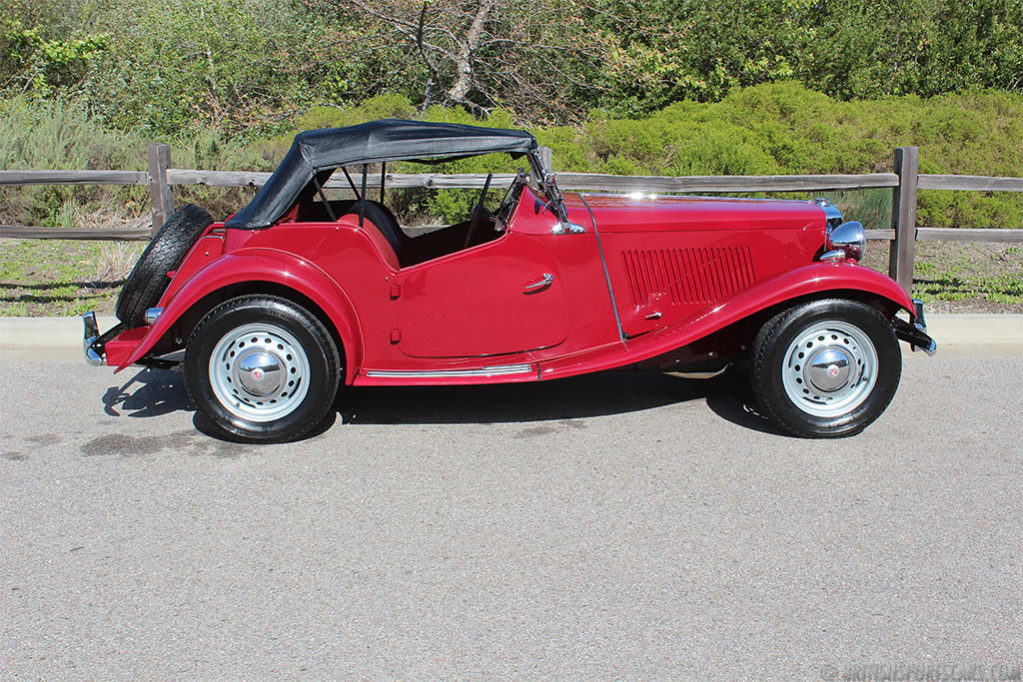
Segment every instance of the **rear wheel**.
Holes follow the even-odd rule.
[[[806,437],[841,437],[858,433],[880,416],[893,398],[901,376],[901,352],[891,324],[875,308],[859,302],[839,298],[805,303],[781,312],[766,323],[757,336],[754,348],[751,378],[754,392],[762,408],[781,428],[794,435]]]
[[[223,436],[250,442],[277,442],[299,439],[320,423],[332,408],[341,372],[339,353],[323,323],[303,308],[285,299],[267,296],[245,296],[225,302],[208,314],[197,327],[188,344],[184,364],[185,388],[197,408]]]

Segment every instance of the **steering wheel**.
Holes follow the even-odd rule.
[[[471,215],[469,225],[467,229],[465,240],[463,245],[463,249],[468,248],[472,236],[482,222],[490,220],[490,213],[485,209],[484,202],[494,173],[488,173],[486,180],[479,199]]]

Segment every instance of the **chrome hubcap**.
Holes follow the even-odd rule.
[[[243,389],[250,394],[256,396],[268,396],[279,388],[283,374],[279,360],[273,354],[254,349],[238,358],[233,368],[234,376]]]
[[[308,391],[310,369],[306,353],[294,336],[280,326],[267,323],[254,323],[239,327],[227,333],[218,341],[210,358],[209,372],[213,393],[222,406],[235,416],[252,421],[265,422],[282,418],[294,411],[302,402]]]
[[[878,364],[876,349],[866,334],[856,326],[841,321],[822,321],[799,333],[789,346],[783,360],[782,381],[787,397],[801,410],[817,417],[834,417],[849,413],[865,401],[876,383]]]
[[[804,374],[805,381],[812,388],[820,392],[833,392],[842,388],[847,384],[852,372],[851,368],[855,363],[855,359],[845,349],[825,346],[813,354],[808,360]]]

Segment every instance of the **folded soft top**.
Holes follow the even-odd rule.
[[[286,211],[317,173],[343,166],[406,160],[464,157],[492,153],[524,154],[537,147],[537,140],[529,132],[446,123],[436,123],[391,119],[384,119],[350,127],[306,131],[297,135],[290,149],[277,169],[248,205],[226,223],[229,228],[258,229],[268,227]]]

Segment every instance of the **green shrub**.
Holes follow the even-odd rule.
[[[642,118],[618,119],[596,110],[583,125],[534,129],[541,143],[553,148],[555,169],[565,171],[652,175],[736,175],[888,172],[891,168],[893,151],[897,146],[919,145],[921,172],[1019,177],[1023,172],[1023,95],[978,90],[924,99],[914,95],[845,103],[811,91],[792,81],[736,90],[717,103],[679,102]],[[0,102],[0,168],[86,168],[145,169],[147,135],[113,130],[80,102],[46,101],[18,97]],[[266,139],[249,141],[213,128],[161,139],[171,144],[174,167],[219,170],[272,170],[286,151],[297,129],[348,125],[383,117],[421,117],[431,120],[516,128],[512,113],[498,109],[485,121],[477,121],[463,110],[432,107],[420,115],[403,95],[371,97],[355,108],[315,107],[295,119],[287,132]],[[923,191],[919,196],[918,224],[947,227],[1023,227],[1023,195],[1008,192],[996,193]],[[43,187],[6,189],[0,196],[0,214],[27,224],[60,224],[66,201],[99,203],[105,197],[146,206],[145,188]],[[450,221],[464,217],[479,195],[473,190],[433,194],[411,191],[394,194],[400,213],[410,218],[425,215]],[[885,227],[891,192],[845,192],[834,196],[847,215],[873,227]],[[525,162],[503,157],[466,159],[428,166],[396,163],[392,171],[454,173],[513,172]],[[220,216],[235,212],[253,195],[254,189],[175,188],[177,200],[198,202]]]
[[[813,174],[890,172],[895,147],[915,145],[920,148],[920,172],[1018,177],[1023,171],[1023,95],[991,91],[973,91],[924,99],[914,95],[868,101],[842,102],[808,90],[792,81],[736,90],[717,103],[677,103],[643,118],[615,119],[596,111],[581,128],[562,127],[538,131],[539,140],[553,149],[555,168],[567,171],[667,175],[700,175]],[[923,191],[919,195],[918,222],[922,225],[949,227],[1023,227],[1023,197],[1016,193],[995,193]]]
[[[108,169],[141,170],[145,168],[145,144],[133,135],[109,130],[80,103],[74,102],[36,100],[26,97],[17,97],[0,102],[0,169]],[[99,205],[107,198],[115,196],[124,201],[141,198],[145,192],[140,188],[133,191],[115,187],[95,186],[34,186],[0,189],[0,211],[6,220],[31,225],[59,226],[68,213],[67,205],[72,202],[84,206]]]

